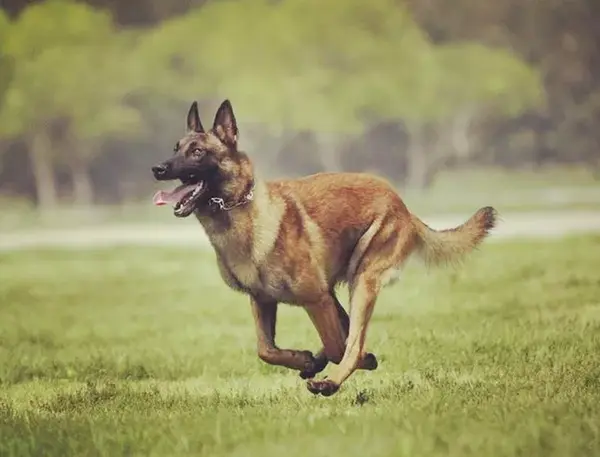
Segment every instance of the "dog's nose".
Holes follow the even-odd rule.
[[[168,165],[163,163],[163,164],[156,165],[152,167],[152,171],[155,177],[158,178],[164,177],[168,170]]]

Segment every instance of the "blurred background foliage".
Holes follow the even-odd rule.
[[[196,0],[180,1],[148,0],[32,1],[3,0],[0,15],[0,195],[28,199],[44,210],[63,204],[122,203],[146,197],[153,183],[148,166],[165,157],[184,130],[184,116],[191,100],[199,100],[204,126],[210,126],[218,102],[230,97],[241,127],[241,146],[250,153],[266,176],[296,176],[319,171],[360,170],[381,172],[401,188],[427,190],[440,170],[481,165],[510,168],[539,167],[549,163],[573,163],[600,167],[600,3],[596,0],[509,0],[502,2],[475,0],[370,0]]]

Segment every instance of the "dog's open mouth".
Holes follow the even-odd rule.
[[[161,205],[172,204],[174,209],[174,215],[178,217],[188,217],[194,210],[198,199],[203,193],[205,185],[203,181],[191,184],[185,183],[170,191],[159,190],[154,196],[153,201],[154,204],[159,206]]]

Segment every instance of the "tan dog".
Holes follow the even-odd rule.
[[[298,370],[312,393],[328,396],[336,392],[344,381],[358,368],[373,370],[378,366],[375,356],[365,352],[365,340],[369,322],[380,289],[395,279],[410,254],[417,253],[429,264],[440,264],[458,260],[481,243],[495,223],[496,211],[490,207],[481,208],[464,224],[451,230],[437,231],[431,229],[410,212],[390,184],[381,178],[361,173],[321,173],[298,179],[265,182],[259,179],[248,156],[237,148],[238,130],[231,104],[226,99],[218,109],[212,128],[206,132],[201,123],[196,102],[192,104],[187,117],[187,134],[176,143],[174,156],[152,168],[156,180],[181,180],[183,184],[170,192],[160,191],[155,196],[155,204],[173,204],[175,216],[186,217],[194,213],[206,232],[216,254],[217,263],[223,279],[231,288],[249,295],[256,326],[259,357],[267,363]],[[301,306],[307,311],[322,340],[323,348],[315,356],[308,350],[279,349],[274,341],[278,302]],[[335,297],[334,289],[339,283],[347,283],[350,291],[350,316]],[[325,368],[329,361],[338,365],[329,378],[317,380],[313,377]]]

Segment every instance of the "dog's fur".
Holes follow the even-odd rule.
[[[496,211],[490,207],[481,208],[464,224],[451,230],[434,231],[410,212],[390,184],[379,177],[361,173],[321,173],[294,180],[264,181],[259,178],[248,156],[237,148],[238,130],[231,104],[226,99],[218,109],[212,128],[206,132],[200,121],[196,101],[192,104],[187,117],[187,134],[177,143],[173,157],[152,169],[159,180],[180,179],[184,182],[201,179],[204,183],[204,192],[194,205],[194,213],[206,232],[215,252],[219,270],[226,284],[250,297],[257,332],[258,356],[267,363],[284,366],[300,371],[310,392],[331,396],[357,368],[376,369],[377,361],[374,355],[365,352],[365,341],[368,324],[381,288],[395,280],[410,254],[418,254],[431,266],[459,260],[481,243],[496,223]],[[279,349],[275,342],[275,327],[278,302],[301,306],[307,311],[322,340],[323,348],[315,355],[305,350]],[[334,289],[339,283],[347,283],[350,293],[350,316],[337,299]],[[328,378],[318,380],[313,377],[329,363],[339,364]],[[224,206],[216,203],[214,197],[223,199]]]

